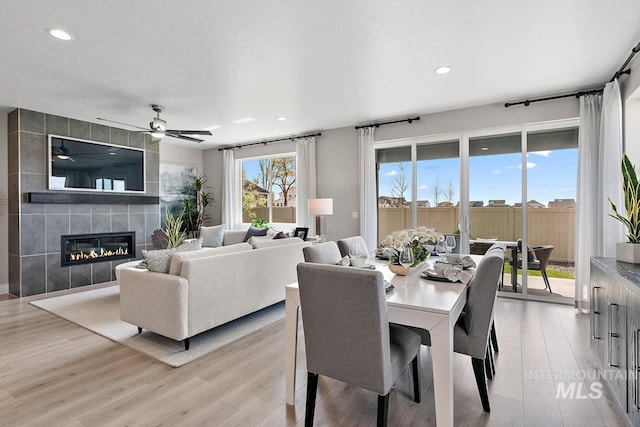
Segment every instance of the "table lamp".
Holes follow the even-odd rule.
[[[316,216],[316,234],[318,238],[323,234],[321,228],[321,218],[329,215],[333,215],[333,198],[317,198],[315,199],[308,199],[308,208],[309,214]]]

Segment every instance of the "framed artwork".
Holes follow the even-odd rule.
[[[179,215],[182,210],[183,202],[184,198],[192,198],[194,203],[196,202],[196,194],[191,192],[189,184],[192,180],[198,176],[198,166],[164,162],[160,162],[159,169],[160,180],[159,187],[161,228],[165,228],[165,218],[166,208],[168,207],[170,213],[175,216]]]
[[[300,227],[296,227],[294,233],[294,237],[298,237],[302,239],[303,240],[307,240],[309,229],[310,228]]]

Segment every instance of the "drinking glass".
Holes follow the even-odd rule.
[[[349,251],[349,256],[351,259],[351,264],[354,266],[361,267],[365,266],[368,254],[367,249],[361,242],[356,242],[350,246]]]
[[[414,261],[414,256],[412,248],[408,244],[401,249],[399,256],[399,263],[404,267],[405,271],[405,287],[407,284],[409,269]]]
[[[456,246],[456,241],[454,236],[446,236],[446,240],[445,241],[447,253],[452,253],[453,250]]]
[[[442,259],[443,259],[447,252],[447,248],[446,243],[445,241],[437,241],[435,249],[436,255]]]

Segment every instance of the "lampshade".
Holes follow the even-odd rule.
[[[333,198],[317,198],[315,199],[308,199],[308,206],[309,214],[316,215],[333,215]]]

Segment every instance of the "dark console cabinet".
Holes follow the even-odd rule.
[[[591,262],[591,281],[590,288],[591,296],[590,309],[591,331],[591,347],[600,371],[602,380],[606,382],[620,406],[624,411],[632,425],[640,425],[640,403],[638,369],[640,350],[640,266],[619,262],[612,258],[592,257]]]

